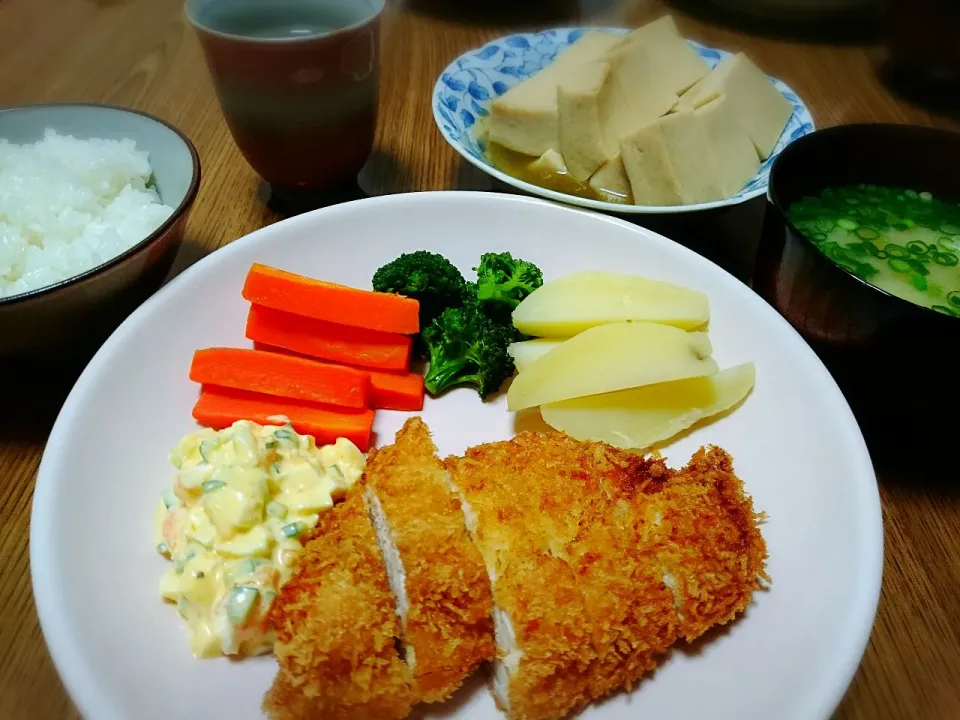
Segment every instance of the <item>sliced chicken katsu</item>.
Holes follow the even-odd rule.
[[[282,586],[271,615],[278,632],[275,650],[280,670],[264,701],[264,710],[275,720],[342,720],[368,718],[391,720],[407,716],[414,701],[408,668],[395,647],[400,625],[376,535],[361,493],[354,491],[341,503],[324,515],[297,559],[291,579]]]
[[[547,720],[561,718],[612,691],[630,686],[650,670],[684,630],[684,623],[700,617],[694,609],[716,605],[710,616],[726,620],[747,603],[755,583],[733,582],[729,574],[713,576],[710,547],[682,548],[687,543],[714,542],[711,532],[692,532],[708,521],[739,529],[738,521],[728,523],[726,514],[755,519],[735,476],[721,484],[740,493],[714,493],[710,482],[700,482],[697,468],[676,473],[658,459],[646,459],[599,443],[579,442],[561,434],[522,433],[512,441],[482,445],[446,462],[466,504],[468,524],[486,564],[493,586],[498,653],[493,688],[499,706],[516,720]],[[743,550],[750,551],[755,539],[753,531],[741,538]],[[712,507],[719,495],[728,505]],[[667,581],[684,589],[675,595]],[[692,609],[683,614],[688,596]],[[761,539],[757,558],[764,556]],[[697,585],[700,571],[707,574]]]
[[[720,448],[699,449],[682,470],[672,473],[668,482],[647,500],[640,541],[642,547],[655,550],[663,571],[665,582],[674,594],[680,620],[680,634],[688,641],[697,638],[713,626],[729,622],[750,604],[753,592],[770,579],[763,570],[767,556],[766,545],[757,526],[764,516],[754,513],[750,499],[744,494],[742,481],[734,474],[732,458]]]
[[[447,699],[480,664],[495,657],[490,586],[482,558],[466,531],[460,497],[454,492],[449,475],[438,458],[428,428],[418,417],[408,420],[396,437],[394,444],[377,452],[365,468],[366,497],[386,565],[401,624],[404,657],[412,673],[417,701],[435,702]]]

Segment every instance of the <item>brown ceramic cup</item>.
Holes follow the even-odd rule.
[[[242,154],[258,174],[281,196],[300,197],[354,181],[372,151],[377,118],[381,15],[386,0],[186,0],[186,14],[198,34],[226,122]]]

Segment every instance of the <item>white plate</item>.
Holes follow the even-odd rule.
[[[792,105],[794,110],[772,153],[762,164],[755,176],[733,197],[706,203],[672,206],[647,206],[612,203],[579,197],[551,190],[523,181],[496,168],[487,158],[485,140],[479,136],[479,130],[494,99],[551,63],[559,52],[566,49],[591,27],[549,29],[533,33],[520,33],[495,39],[458,57],[442,72],[435,85],[432,98],[434,120],[444,138],[470,163],[499,180],[531,194],[566,203],[619,214],[671,214],[706,210],[735,205],[765,193],[770,169],[775,159],[788,143],[815,130],[812,115],[797,94],[784,83],[774,78],[769,79]],[[733,53],[687,41],[711,69]],[[626,34],[631,30],[623,28],[598,28],[616,34]]]
[[[77,382],[52,431],[36,482],[30,542],[34,590],[44,635],[66,687],[88,720],[257,717],[276,666],[270,657],[250,661],[196,660],[190,655],[179,616],[157,596],[157,581],[168,564],[153,550],[151,516],[160,491],[173,479],[166,452],[195,427],[190,412],[198,390],[187,378],[193,350],[216,345],[245,346],[242,283],[251,263],[258,262],[366,288],[375,269],[403,252],[424,249],[441,252],[468,273],[481,252],[507,250],[539,264],[548,279],[586,268],[626,271],[676,282],[707,292],[712,302],[712,338],[721,367],[752,360],[758,369],[756,390],[739,410],[665,448],[671,464],[681,465],[701,443],[715,443],[729,450],[757,508],[770,514],[762,530],[769,546],[772,589],[758,594],[746,616],[694,652],[677,649],[663,668],[630,695],[620,695],[587,711],[583,717],[610,720],[645,718],[825,719],[837,704],[860,660],[876,610],[882,566],[882,526],[876,481],[862,436],[842,395],[818,359],[783,319],[739,281],[698,255],[654,233],[619,220],[527,198],[491,194],[450,192],[389,196],[331,207],[269,226],[231,244],[187,270],[134,313],[105,344]],[[516,428],[502,397],[484,405],[471,390],[461,389],[427,403],[423,412],[442,454],[457,453],[471,445],[510,437]],[[489,720],[501,717],[484,689],[462,695],[453,708],[434,708],[428,716]],[[382,411],[375,426],[380,443],[389,442],[407,414]]]

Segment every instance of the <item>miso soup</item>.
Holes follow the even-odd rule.
[[[863,185],[824,189],[818,197],[808,197],[791,205],[787,214],[790,221],[832,261],[872,285],[915,304],[960,318],[960,204],[938,200],[928,192]]]

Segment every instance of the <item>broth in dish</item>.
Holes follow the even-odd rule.
[[[960,204],[942,201],[925,192],[868,185],[827,188],[817,197],[808,197],[793,203],[788,210],[788,219],[833,262],[874,286],[917,305],[960,318]]]
[[[563,169],[554,167],[538,166],[537,158],[514,151],[494,142],[488,142],[486,153],[487,158],[494,167],[520,180],[554,191],[593,200],[623,204],[633,204],[632,196],[605,189],[597,191],[590,184],[579,181]]]

